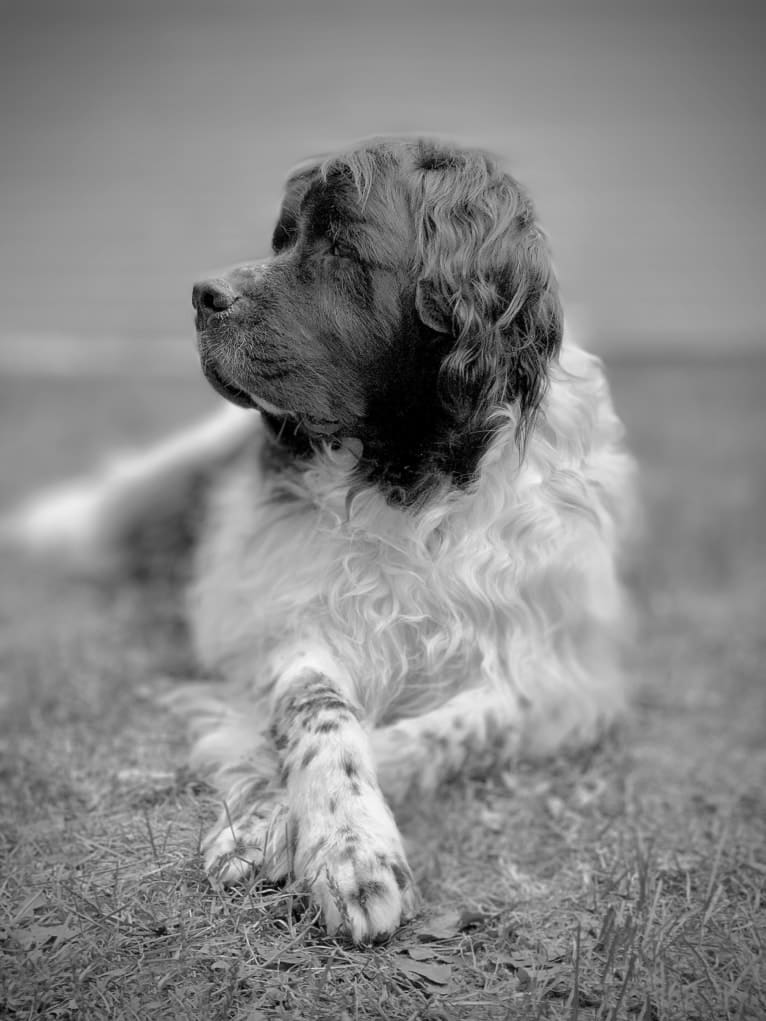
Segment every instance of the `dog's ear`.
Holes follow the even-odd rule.
[[[443,404],[462,418],[482,419],[500,404],[516,402],[519,412],[519,434],[523,438],[545,390],[549,363],[559,349],[562,332],[562,313],[547,240],[535,222],[532,203],[515,180],[498,170],[490,158],[474,152],[456,152],[441,161],[430,160],[423,165],[418,241],[422,275],[416,287],[416,309],[421,320],[432,330],[451,335],[454,340],[441,366],[439,384]]]

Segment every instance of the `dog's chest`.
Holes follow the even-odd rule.
[[[434,662],[456,658],[454,609],[443,579],[443,566],[428,543],[414,539],[411,515],[363,494],[347,516],[343,493],[324,492],[322,505],[272,490],[253,466],[239,466],[225,477],[215,494],[209,526],[198,558],[197,579],[190,602],[192,628],[200,656],[208,666],[223,666],[228,673],[248,670],[277,644],[317,631],[356,672],[371,674],[389,686],[400,687],[406,677],[433,674]]]

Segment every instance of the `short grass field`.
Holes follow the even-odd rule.
[[[588,754],[510,769],[483,782],[459,782],[402,812],[401,825],[423,897],[422,913],[384,946],[360,950],[324,935],[297,890],[252,884],[230,892],[213,889],[200,868],[198,837],[217,809],[212,791],[185,767],[183,728],[158,704],[158,696],[196,675],[169,584],[98,586],[73,581],[6,552],[0,574],[2,733],[0,776],[0,1018],[256,1021],[274,1018],[407,1021],[464,1019],[765,1019],[766,1013],[766,359],[622,360],[610,364],[615,399],[642,467],[647,524],[628,575],[637,606],[637,639],[631,658],[635,705],[621,730]],[[44,376],[6,377],[0,385],[0,446],[5,506],[43,483],[82,470],[114,446],[139,443],[210,408],[213,399],[196,379],[149,379],[131,378],[52,379]]]

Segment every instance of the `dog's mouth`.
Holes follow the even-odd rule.
[[[216,365],[209,359],[202,358],[202,369],[206,378],[211,385],[219,394],[232,403],[244,408],[253,409],[258,407],[251,394],[224,377]]]
[[[341,428],[341,422],[336,419],[320,418],[304,412],[291,410],[277,405],[265,398],[240,387],[225,377],[215,363],[208,359],[202,359],[203,373],[208,381],[218,393],[232,403],[244,408],[261,411],[275,419],[292,421],[295,426],[311,436],[330,439],[334,437]]]

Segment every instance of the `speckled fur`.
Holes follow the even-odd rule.
[[[379,406],[371,426],[358,410],[374,376],[376,333],[360,344],[341,333],[350,291],[327,291],[330,270],[316,278],[335,347],[353,350],[348,408],[333,396],[336,378],[311,333],[311,295],[303,290],[303,333],[314,389],[294,423],[335,429],[331,436],[305,436],[306,457],[285,445],[275,460],[269,430],[258,412],[229,409],[215,421],[24,509],[5,530],[45,555],[64,551],[80,565],[114,564],[123,537],[160,508],[184,507],[193,480],[206,479],[211,497],[188,598],[189,623],[200,663],[222,683],[180,694],[195,735],[193,758],[222,791],[223,811],[202,844],[206,867],[215,882],[234,883],[257,869],[276,880],[290,875],[305,886],[331,932],[344,932],[358,943],[385,938],[416,909],[416,894],[390,804],[427,795],[448,778],[594,741],[622,710],[625,693],[619,655],[630,626],[618,573],[619,550],[633,529],[633,468],[599,360],[566,339],[561,347],[555,279],[529,204],[511,177],[498,176],[488,158],[397,144],[345,161],[361,175],[357,184],[376,211],[380,244],[388,247],[388,324],[400,302],[406,324],[415,323],[414,302],[428,324],[418,343],[434,345],[442,327],[439,301],[450,308],[455,332],[437,378],[445,396],[431,459],[398,420],[390,443],[395,473],[374,459],[385,448],[386,420]],[[280,371],[280,390],[259,395],[261,408],[302,399],[300,347],[277,312],[291,303],[276,287],[324,264],[320,241],[287,218],[282,232],[300,239],[266,263],[195,290],[205,370],[221,391],[240,401],[269,378],[259,361],[274,329],[297,374]],[[429,280],[416,294],[403,257],[393,288],[396,243],[404,245]],[[420,182],[416,247],[406,220],[403,180]],[[400,219],[388,236],[380,230],[387,216]],[[243,280],[252,291],[233,301]],[[213,313],[213,298],[228,307]]]
[[[263,472],[258,450],[265,438],[257,413],[228,409],[214,421],[151,452],[116,464],[106,475],[43,498],[23,510],[11,525],[16,538],[45,553],[65,552],[91,569],[114,562],[114,539],[127,517],[145,514],[183,492],[190,474],[213,473],[211,513],[189,596],[190,627],[201,662],[225,682],[180,694],[196,737],[193,761],[217,781],[225,808],[202,845],[207,869],[218,882],[234,883],[258,868],[275,880],[290,874],[305,882],[331,931],[344,930],[358,943],[384,937],[414,910],[416,899],[398,832],[387,803],[429,793],[450,776],[594,741],[622,710],[625,692],[619,654],[630,626],[618,573],[618,550],[634,519],[633,471],[599,360],[565,341],[522,461],[514,440],[514,408],[499,408],[502,423],[469,490],[447,488],[420,511],[392,506],[371,487],[346,504],[354,451],[331,449],[289,483]]]
[[[351,456],[327,450],[326,460],[296,483],[292,502],[271,502],[256,459],[248,456],[215,492],[214,524],[200,555],[191,616],[200,658],[229,679],[220,717],[205,713],[198,758],[216,773],[223,791],[264,742],[275,741],[280,764],[271,763],[287,809],[288,829],[300,849],[289,854],[293,873],[307,877],[306,852],[324,825],[339,833],[328,805],[352,820],[361,800],[341,767],[346,752],[358,760],[370,820],[389,835],[384,856],[398,862],[402,849],[379,789],[394,804],[413,791],[422,796],[459,771],[481,772],[522,755],[537,756],[593,741],[621,710],[625,696],[619,653],[628,625],[617,570],[617,545],[632,521],[632,463],[622,447],[622,428],[613,411],[599,360],[568,343],[564,347],[522,464],[513,439],[513,409],[503,409],[506,421],[483,460],[476,485],[468,492],[446,491],[422,513],[389,506],[373,490],[357,496],[347,517],[345,498]],[[320,677],[325,700],[285,724],[285,707],[307,698]],[[233,847],[230,820],[223,819],[207,860],[223,859]],[[314,892],[328,919],[338,920],[328,882]],[[402,906],[379,918],[388,930],[402,917]],[[249,860],[260,866],[266,845],[259,837]],[[380,935],[353,923],[355,939]],[[375,873],[361,867],[357,892]],[[248,827],[250,806],[232,828]],[[253,775],[270,774],[261,756]]]

